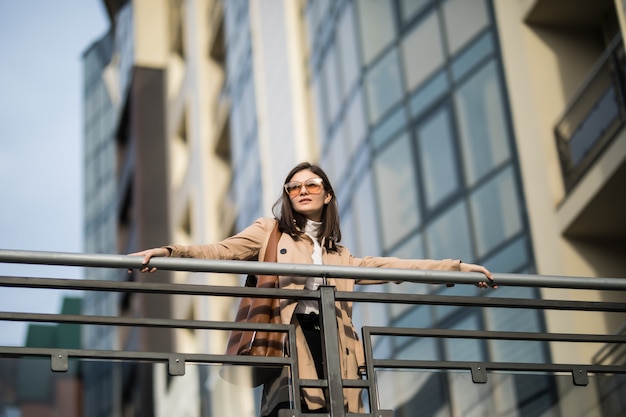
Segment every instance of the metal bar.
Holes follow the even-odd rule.
[[[290,290],[270,288],[262,288],[239,286],[221,286],[186,284],[160,283],[127,281],[67,279],[16,277],[0,277],[0,286],[11,287],[56,289],[91,291],[149,293],[159,293],[171,295],[209,295],[239,297],[248,296],[260,298],[305,299],[319,300],[319,293],[314,290]]]
[[[334,293],[336,287],[326,286],[320,286],[319,289],[321,295],[320,304],[321,337],[323,346],[322,351],[324,359],[326,375],[325,376],[328,382],[328,402],[330,415],[333,417],[344,417],[345,413],[343,397],[342,374],[338,334],[338,326]]]
[[[0,312],[0,320],[9,321],[60,323],[95,325],[129,326],[144,327],[216,330],[258,330],[282,332],[288,332],[293,325],[253,323],[228,321],[210,321],[170,319],[143,318],[83,315],[71,315],[35,313]]]
[[[519,298],[496,298],[461,296],[451,296],[435,295],[364,292],[353,292],[337,291],[335,298],[339,301],[368,302],[375,302],[401,304],[451,305],[469,307],[490,307],[536,309],[575,310],[614,312],[626,312],[626,303],[593,302],[562,300],[533,299]]]
[[[626,335],[579,334],[561,333],[543,333],[521,332],[490,331],[470,330],[455,330],[424,328],[399,328],[377,327],[367,326],[363,328],[367,333],[368,336],[376,335],[381,336],[398,336],[429,337],[444,338],[442,337],[473,339],[510,340],[533,341],[574,342],[599,343],[626,343]]]
[[[432,271],[403,269],[355,267],[324,265],[312,265],[258,262],[173,258],[153,258],[148,265],[163,270],[245,274],[249,273],[288,276],[300,276],[323,277],[339,279],[355,279],[433,283],[475,284],[488,281],[482,274],[456,271]],[[123,255],[110,255],[10,250],[0,250],[0,262],[9,263],[57,265],[71,266],[137,269],[144,267],[142,258]],[[544,276],[540,275],[496,273],[493,278],[498,285],[532,287],[580,289],[611,290],[626,291],[626,278],[620,278]]]
[[[472,366],[477,365],[489,370],[506,371],[558,372],[564,372],[568,373],[580,370],[592,373],[626,373],[626,366],[606,365],[555,364],[524,363],[504,362],[473,362],[451,361],[432,361],[410,360],[375,359],[374,364],[375,368],[398,369],[426,369],[467,370],[471,370]]]
[[[366,366],[366,380],[368,384],[368,395],[370,410],[375,414],[380,408],[379,399],[379,395],[376,372],[375,373],[372,339],[370,333],[371,327],[365,325],[362,329]]]
[[[28,347],[16,347],[0,346],[0,357],[4,356],[9,357],[22,357],[26,356],[41,357],[49,357],[60,354],[71,358],[94,359],[125,360],[157,362],[168,363],[173,356],[186,362],[220,364],[245,365],[282,366],[292,366],[293,361],[291,357],[268,357],[237,355],[233,356],[218,354],[196,354],[160,352],[127,351],[107,350],[67,349],[38,348]]]

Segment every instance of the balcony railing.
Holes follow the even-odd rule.
[[[592,69],[571,101],[561,118],[555,126],[555,134],[566,191],[571,191],[581,178],[616,135],[623,127],[626,120],[626,58],[621,33],[613,40]]]
[[[223,331],[237,329],[287,331],[290,356],[283,358],[244,357],[205,353],[161,352],[0,346],[0,357],[13,358],[43,357],[50,360],[52,372],[68,371],[69,360],[74,358],[116,361],[137,361],[167,364],[169,376],[184,375],[189,364],[230,364],[248,366],[288,367],[292,376],[291,398],[299,398],[300,389],[307,387],[323,388],[327,391],[328,413],[314,415],[391,417],[395,412],[381,402],[379,373],[391,370],[436,371],[454,372],[472,377],[470,384],[490,387],[487,395],[497,397],[503,372],[528,375],[569,375],[569,386],[589,389],[590,375],[614,377],[623,382],[626,369],[623,346],[626,342],[624,331],[615,334],[595,333],[558,333],[375,326],[364,326],[362,331],[366,357],[366,371],[360,380],[345,380],[340,377],[341,361],[337,331],[327,331],[337,327],[335,303],[343,301],[372,304],[451,306],[492,309],[528,309],[549,312],[605,313],[625,323],[626,302],[613,302],[499,297],[496,289],[491,296],[465,296],[372,292],[342,292],[326,285],[315,291],[308,290],[262,289],[226,286],[139,282],[127,282],[21,277],[0,277],[0,287],[181,295],[208,297],[235,297],[250,296],[318,300],[320,305],[326,380],[307,380],[298,378],[298,365],[294,325],[255,325],[225,321],[190,320],[34,313],[0,312],[0,321],[67,323],[85,325],[154,328],[205,329]],[[455,339],[468,339],[486,341],[513,341],[601,345],[596,358],[587,362],[545,363],[487,360],[482,361],[418,360],[407,358],[382,358],[375,353],[374,340],[380,337]],[[357,268],[323,265],[305,265],[170,258],[154,258],[150,264],[161,270],[245,274],[267,274],[344,279],[343,277],[431,284],[447,283],[473,285],[486,277],[473,273],[405,270],[377,268]],[[118,255],[106,255],[0,250],[0,263],[8,263],[125,269],[141,267],[141,258]],[[588,278],[495,273],[494,278],[500,287],[536,287],[618,292],[626,292],[626,278]],[[587,415],[619,416],[625,411],[626,384],[622,382],[597,395],[604,401],[611,401],[610,410]],[[368,394],[367,414],[352,414],[345,411],[343,405],[344,389],[364,389]],[[314,414],[303,414],[298,400],[287,415],[300,417]],[[494,411],[488,415],[514,415]],[[561,381],[558,396],[565,390]]]

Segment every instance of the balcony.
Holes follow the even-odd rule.
[[[555,135],[566,191],[570,193],[602,153],[623,129],[626,118],[626,59],[623,41],[620,33],[609,45],[584,81],[555,127]]]
[[[172,297],[189,296],[217,305],[223,298],[248,296],[279,297],[285,299],[312,299],[320,302],[325,380],[308,380],[295,377],[298,367],[294,325],[255,325],[199,318],[165,318],[75,314],[44,314],[0,311],[0,321],[69,324],[82,326],[156,331],[182,329],[182,339],[200,339],[203,331],[210,335],[207,346],[190,348],[178,343],[175,351],[148,349],[112,348],[85,349],[64,345],[60,339],[55,346],[0,346],[1,363],[45,361],[49,369],[40,368],[34,379],[21,385],[34,389],[45,379],[70,373],[74,378],[85,379],[92,368],[83,367],[81,372],[72,372],[78,363],[147,364],[155,368],[149,389],[155,391],[155,404],[141,404],[156,415],[176,415],[166,411],[169,405],[181,416],[187,408],[196,415],[217,415],[209,409],[222,401],[239,416],[255,416],[254,410],[239,410],[254,393],[250,388],[222,388],[218,370],[220,365],[287,367],[292,374],[291,396],[298,399],[300,388],[313,387],[325,389],[329,401],[327,414],[303,414],[297,400],[286,416],[370,416],[375,417],[414,416],[417,409],[426,415],[464,415],[623,416],[626,411],[626,365],[625,344],[626,302],[603,301],[602,293],[622,301],[626,278],[590,278],[494,273],[499,289],[462,296],[456,289],[470,288],[484,276],[470,273],[387,269],[168,258],[152,259],[151,265],[163,271],[210,272],[228,274],[272,274],[296,276],[346,277],[401,282],[394,292],[341,292],[328,285],[316,290],[254,289],[236,286],[81,280],[0,276],[0,287],[29,290],[38,289],[123,294],[153,294]],[[405,321],[403,326],[377,323],[377,316],[361,327],[367,365],[361,379],[342,380],[339,372],[341,359],[336,328],[335,302],[348,302],[375,307],[390,306],[399,311],[424,308],[443,316],[465,316],[478,310],[487,326],[422,326],[418,320]],[[122,269],[140,267],[140,257],[0,250],[0,263]],[[281,359],[222,355],[226,332],[234,329],[286,331],[290,355]],[[343,392],[356,389],[365,391],[365,414],[347,413],[343,407]],[[562,289],[564,296],[575,292],[577,298],[543,299],[522,296],[524,289]],[[112,386],[111,398],[129,398],[140,383],[123,377]],[[524,331],[524,311],[542,314],[547,324],[537,331]],[[443,289],[425,294],[414,293],[405,286],[417,284]],[[542,360],[524,355],[531,345],[538,346]],[[398,354],[386,348],[389,344],[408,346]],[[195,389],[182,390],[178,381],[195,384]],[[208,399],[198,393],[206,386]],[[565,323],[573,323],[579,331],[574,331]],[[512,322],[502,323],[502,317],[510,317]],[[442,349],[423,349],[430,344]],[[440,283],[456,284],[451,289]],[[85,393],[91,388],[83,381]],[[229,415],[223,408],[219,415]]]

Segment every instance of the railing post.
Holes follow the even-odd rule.
[[[320,286],[320,310],[322,349],[326,373],[326,378],[328,382],[328,400],[330,417],[345,417],[343,386],[340,355],[339,348],[337,315],[335,308],[335,287],[329,286]]]

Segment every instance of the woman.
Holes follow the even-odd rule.
[[[236,235],[214,244],[189,246],[174,245],[146,250],[131,255],[143,256],[144,272],[153,272],[157,269],[148,265],[151,258],[157,256],[187,257],[210,259],[249,260],[263,259],[270,233],[278,220],[280,235],[277,251],[277,262],[374,267],[405,268],[412,269],[475,272],[483,273],[489,280],[493,280],[491,273],[483,266],[464,263],[458,260],[405,260],[389,257],[354,258],[347,249],[337,244],[341,238],[338,209],[334,191],[325,173],[320,167],[307,163],[301,163],[292,169],[286,178],[283,193],[273,208],[276,219],[263,218]],[[319,309],[316,300],[281,300],[281,319],[284,324],[294,323],[296,327],[296,339],[300,379],[316,379],[324,373],[321,368],[322,358],[319,328]],[[344,379],[359,379],[359,367],[364,365],[363,348],[352,323],[352,305],[348,302],[340,302],[338,311],[340,352],[347,352],[342,357],[342,375]],[[276,416],[280,408],[290,408],[286,377],[283,373],[278,379],[265,384],[261,416]],[[320,389],[303,389],[301,401],[304,412],[321,412],[327,405]],[[322,283],[322,278],[313,278],[282,276],[278,280],[281,289],[317,289]],[[346,390],[345,405],[348,412],[363,412],[359,390]],[[336,287],[338,291],[352,291],[355,284],[375,283],[370,281],[342,279],[328,279],[328,284]],[[489,286],[487,282],[479,282],[478,287],[485,288]]]

